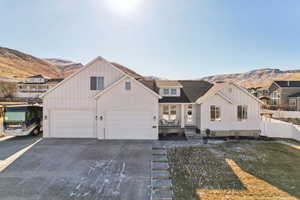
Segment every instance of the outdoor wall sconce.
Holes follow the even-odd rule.
[[[44,118],[44,120],[47,120],[47,115],[45,115]]]
[[[100,116],[100,120],[102,121],[103,120],[103,116]]]
[[[153,116],[153,120],[155,121],[156,120],[156,116]]]

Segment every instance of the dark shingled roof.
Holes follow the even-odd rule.
[[[112,62],[110,63],[119,69],[133,78],[140,82],[148,88],[155,92],[156,94],[157,92],[154,81],[155,80],[147,79],[141,75],[130,69],[122,65],[117,63]]]
[[[182,94],[178,97],[164,97],[158,101],[161,103],[191,103],[195,102],[198,98],[204,95],[204,94],[214,85],[206,81],[200,80],[181,80],[183,81],[178,81],[183,87],[180,89],[181,93]]]
[[[288,96],[290,97],[300,97],[300,92],[296,92],[298,93],[295,93],[291,95]]]
[[[132,77],[136,79],[143,78],[144,78],[143,76],[128,68],[122,65],[117,63],[112,62],[110,63],[119,69]]]
[[[278,86],[283,87],[300,87],[300,81],[274,81]]]

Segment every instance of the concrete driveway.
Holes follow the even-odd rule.
[[[125,200],[148,200],[150,197],[150,168],[152,141],[104,141],[81,139],[43,139],[22,155],[2,172],[0,172],[0,197],[7,200],[14,199],[58,200],[86,199]],[[14,138],[0,142],[0,160],[3,160],[39,139],[35,137],[22,137],[20,138]]]

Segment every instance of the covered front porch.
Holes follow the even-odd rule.
[[[184,133],[184,129],[188,128],[192,128],[196,129],[199,127],[198,124],[200,121],[199,116],[200,118],[200,105],[196,104],[186,103],[162,103],[160,104],[159,105],[159,132],[162,133]]]

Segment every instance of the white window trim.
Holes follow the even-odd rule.
[[[210,106],[210,113],[209,111],[210,117],[210,121],[214,122],[218,122],[221,121],[221,107],[216,105],[211,105]],[[215,108],[215,117],[217,113],[216,111],[218,110],[216,108],[220,109],[219,110],[219,118],[214,117],[216,118],[214,119],[212,119],[211,111],[212,112],[211,110],[212,106],[216,107]]]
[[[131,81],[130,80],[126,80],[128,81],[125,81],[125,90],[130,91],[132,87]],[[128,87],[127,88],[127,86],[128,86]]]
[[[162,112],[162,120],[164,115],[168,115],[168,119],[163,119],[169,121],[173,120],[177,120],[177,106],[173,104],[169,104],[167,105],[163,105]],[[171,119],[171,116],[173,116],[171,113],[171,111],[175,111],[175,119]],[[164,108],[166,107],[168,108],[168,112],[167,113],[169,114],[165,114],[164,112]],[[175,109],[173,110],[170,108],[173,106],[175,106]]]
[[[172,95],[177,96],[177,88],[171,88],[170,91],[170,95],[171,95],[174,96]],[[175,92],[173,95],[172,91],[176,91]]]
[[[164,96],[169,96],[170,94],[170,89],[168,88],[163,88],[162,90],[164,91],[162,92]],[[167,94],[166,92],[167,90]]]
[[[103,76],[97,76],[96,79],[96,90],[104,90],[104,78]],[[101,81],[100,83],[101,78],[103,81],[103,87],[101,88],[100,89],[101,84],[100,86]]]
[[[237,120],[240,121],[244,121],[248,119],[248,106],[246,105],[238,105],[237,108]],[[239,112],[238,107],[241,106],[242,108],[242,115],[240,119],[239,117]],[[243,112],[245,111],[246,109],[246,112]],[[245,114],[246,113],[246,116]]]
[[[271,102],[273,105],[277,105],[279,103],[280,97],[280,93],[277,91],[273,91],[270,96],[271,100]]]
[[[297,99],[295,98],[290,98],[288,102],[289,102],[289,106],[296,107],[297,107]],[[290,103],[293,102],[293,104]]]
[[[180,96],[180,90],[177,90],[180,88],[175,87],[177,88],[173,87],[166,87],[164,88],[160,88],[161,92],[161,95],[167,97],[176,97]],[[175,89],[176,93],[174,94],[172,94],[172,89],[174,91]],[[164,92],[169,91],[166,93]]]

